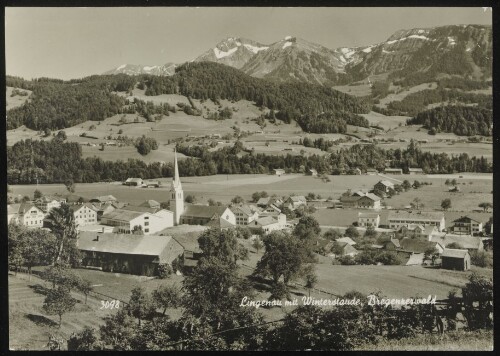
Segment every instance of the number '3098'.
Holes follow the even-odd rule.
[[[101,300],[101,307],[98,309],[114,309],[112,308],[118,309],[120,304],[120,301],[118,300],[105,301]]]

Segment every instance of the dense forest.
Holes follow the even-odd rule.
[[[141,77],[141,81],[147,86],[146,95],[179,94],[203,100],[210,99],[216,101],[223,99],[238,101],[244,99],[255,102],[259,106],[263,106],[273,110],[277,110],[276,118],[288,123],[294,120],[307,132],[340,132],[346,124],[358,125],[368,127],[368,121],[357,114],[369,112],[370,106],[368,102],[323,86],[303,83],[276,83],[251,77],[234,68],[211,62],[201,62],[199,63],[188,63],[176,68],[176,75],[169,77],[149,76],[145,75]]]
[[[474,107],[456,105],[458,106],[445,106],[436,108],[419,113],[414,117],[407,121],[408,124],[415,124],[422,125],[433,133],[444,132],[451,132],[458,135],[467,136],[481,135],[488,136],[492,135],[493,114],[491,110]]]
[[[239,140],[233,147],[226,147],[218,151],[210,152],[207,147],[178,145],[176,150],[191,157],[179,161],[179,169],[181,176],[201,176],[219,174],[245,174],[268,173],[277,168],[283,168],[289,172],[302,172],[313,167],[321,173],[332,174],[344,174],[355,167],[364,170],[372,167],[381,170],[386,166],[386,161],[391,159],[391,167],[402,168],[406,173],[409,167],[420,167],[427,173],[492,172],[492,164],[483,158],[470,157],[465,153],[455,156],[424,152],[413,142],[405,149],[385,150],[374,145],[356,145],[325,156],[315,155],[304,156],[296,155],[277,156],[254,153],[244,148]],[[97,157],[82,158],[81,147],[76,143],[68,143],[54,137],[51,141],[24,140],[6,149],[8,166],[7,175],[8,184],[27,184],[36,182],[37,177],[41,183],[60,183],[69,179],[84,183],[107,181],[122,181],[129,177],[140,177],[144,179],[164,177],[171,177],[173,173],[172,163],[162,165],[158,162],[147,164],[140,160],[129,159],[125,161],[105,161]]]
[[[133,88],[136,79],[126,75],[110,75],[106,76],[93,76],[78,80],[65,81],[43,78],[31,81],[26,81],[20,78],[7,76],[5,85],[33,91],[28,101],[24,105],[11,109],[7,113],[7,129],[13,129],[23,125],[35,130],[54,129],[61,129],[81,123],[88,120],[101,120],[122,112],[122,108],[126,103],[125,99],[111,92],[116,91],[127,91]]]
[[[403,100],[390,102],[385,109],[374,106],[373,110],[389,116],[396,115],[408,115],[412,116],[427,109],[427,105],[438,103],[447,103],[476,104],[481,108],[492,109],[493,101],[491,95],[466,93],[456,89],[436,88],[438,89],[427,89],[407,95]]]

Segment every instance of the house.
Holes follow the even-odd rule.
[[[222,218],[227,221],[234,226],[236,223],[236,216],[228,207],[222,206],[193,205],[192,205],[187,205],[180,219],[180,224],[197,225],[204,225],[208,224],[211,220]]]
[[[453,243],[458,244],[461,248],[466,249],[471,251],[475,250],[480,251],[484,251],[484,244],[482,238],[477,236],[465,235],[457,235],[445,233],[439,233],[431,236],[430,241],[437,242],[442,246],[446,248],[449,245]]]
[[[315,169],[310,169],[307,171],[307,175],[313,176],[317,176],[318,174],[317,170]]]
[[[100,204],[117,202],[117,199],[112,195],[105,195],[103,196],[98,196],[93,198],[89,200],[89,202],[94,203],[98,203]]]
[[[367,174],[370,175],[377,175],[378,173],[378,171],[376,169],[370,168],[368,169],[367,170]]]
[[[443,212],[426,212],[390,211],[388,215],[388,221],[390,229],[398,230],[404,226],[408,226],[412,224],[421,225],[425,227],[428,226],[435,226],[439,232],[445,229],[445,218]]]
[[[336,240],[337,246],[339,247],[340,253],[338,254],[333,254],[330,256],[334,257],[347,256],[351,256],[351,257],[356,255],[360,252],[355,248],[354,249],[353,245],[347,242],[340,241],[338,240],[340,239]]]
[[[394,250],[401,249],[400,241],[397,239],[395,239],[391,238],[391,239],[383,243],[384,249],[389,250]]]
[[[273,169],[273,170],[275,173],[275,175],[280,176],[285,174],[285,170],[283,169]]]
[[[316,238],[312,245],[313,252],[323,255],[330,253],[334,244],[334,242],[333,241],[321,238]]]
[[[139,205],[139,207],[145,207],[158,210],[161,209],[161,204],[155,200],[146,200],[146,201]]]
[[[464,271],[469,270],[471,265],[470,256],[468,250],[456,249],[449,249],[445,248],[441,256],[441,267],[444,269],[457,270]]]
[[[94,208],[96,209],[97,215],[97,220],[100,221],[103,215],[109,213],[118,208],[115,204],[111,203],[106,203],[102,204],[94,204]]]
[[[67,194],[69,195],[65,195],[64,198],[67,204],[72,204],[79,203],[88,202],[89,200],[85,198],[75,194]],[[58,198],[57,196],[56,199]]]
[[[144,183],[144,181],[140,178],[129,178],[122,184],[129,186],[142,186]]]
[[[381,207],[381,201],[380,197],[372,193],[368,193],[364,196],[360,197],[357,201],[357,206],[358,208],[371,209],[380,209]]]
[[[277,207],[281,206],[283,204],[283,200],[281,198],[277,197],[263,197],[258,200],[256,204],[259,207],[265,208],[269,206],[270,205],[274,205]]]
[[[81,226],[97,224],[97,211],[93,205],[89,203],[73,205],[69,207],[73,210],[75,223],[77,227]]]
[[[279,209],[276,205],[272,204],[271,204],[265,208],[262,212],[262,214],[266,214],[281,213],[281,209]]]
[[[453,225],[451,229],[454,233],[459,234],[468,234],[472,235],[476,233],[482,232],[483,228],[483,223],[476,220],[467,216],[463,216],[453,221]]]
[[[294,210],[301,206],[306,205],[307,205],[307,199],[303,196],[290,196],[289,198],[285,200],[284,204],[291,210]]]
[[[423,169],[419,168],[409,168],[408,170],[410,175],[420,175],[424,174]]]
[[[403,225],[399,231],[406,237],[420,238],[425,240],[429,240],[429,237],[434,234],[438,232],[436,226],[424,226],[420,224],[410,224],[405,226],[404,227]]]
[[[173,212],[163,209],[155,212],[147,211],[137,211],[137,207],[123,207],[102,215],[101,220],[101,224],[116,227],[116,232],[121,233],[130,234],[136,229],[140,229],[145,235],[149,234],[153,234],[166,228],[173,226]],[[144,207],[143,209],[148,209]]]
[[[342,195],[340,198],[340,202],[343,208],[353,208],[357,207],[357,201],[358,201],[360,197],[358,196]]]
[[[184,250],[182,246],[174,239],[170,236],[138,235],[129,235],[110,233],[88,232],[80,232],[77,242],[77,247],[83,254],[82,265],[88,267],[96,267],[108,272],[128,273],[140,275],[153,276],[157,274],[158,266],[165,264],[171,265],[173,261],[183,254]]]
[[[231,210],[234,214],[236,218],[236,225],[241,226],[245,226],[255,220],[259,217],[259,213],[256,209],[252,209],[249,205],[245,204],[238,206],[234,206],[230,208]]]
[[[380,215],[376,213],[358,213],[358,226],[363,227],[373,226],[374,228],[378,228],[380,221]]]
[[[15,224],[19,224],[19,218],[18,214],[21,204],[10,204],[8,205],[7,206],[7,215],[8,213],[7,219],[7,223],[10,224],[10,223]]]
[[[392,189],[394,189],[394,184],[391,182],[387,180],[382,180],[380,181],[374,185],[374,190],[379,190],[385,193],[387,193]]]
[[[401,175],[403,174],[402,169],[394,168],[385,168],[384,173],[387,174],[397,175]]]
[[[443,253],[444,247],[441,243],[434,241],[430,241],[414,238],[405,237],[399,241],[402,250],[415,253],[424,253],[428,250],[433,249],[439,254]]]
[[[285,216],[285,224],[283,224],[283,220],[270,215],[268,216],[260,217],[248,225],[252,230],[258,230],[262,229],[266,235],[273,231],[281,230],[285,228],[286,220],[286,216],[283,214],[279,214]]]
[[[352,246],[356,244],[356,242],[349,237],[344,237],[336,239],[336,242],[341,243],[345,242],[346,243]]]
[[[161,182],[157,180],[145,180],[144,182],[144,186],[148,188],[159,188],[161,186]]]
[[[51,209],[60,207],[62,203],[66,203],[66,199],[62,198],[57,198],[50,196],[43,196],[35,201],[34,204],[45,213],[49,213]]]
[[[44,218],[46,214],[42,210],[32,203],[26,202],[19,205],[19,209],[17,214],[18,218],[17,219],[20,225],[23,225],[29,227],[42,227]]]

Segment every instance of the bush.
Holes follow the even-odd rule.
[[[349,255],[345,255],[345,256],[338,257],[336,260],[342,265],[356,265],[356,261],[353,257]]]
[[[476,266],[481,267],[485,267],[492,268],[493,266],[493,256],[491,252],[479,251],[473,251],[470,253],[471,259],[471,263]]]
[[[402,262],[398,255],[394,252],[390,251],[385,251],[375,256],[375,261],[381,263],[385,265],[400,265]]]
[[[159,264],[157,270],[157,272],[158,278],[163,279],[165,279],[169,277],[173,272],[173,268],[168,264]]]
[[[359,233],[355,226],[354,228],[352,225],[348,227],[345,232],[345,236],[352,237],[350,238],[355,238],[359,237]]]

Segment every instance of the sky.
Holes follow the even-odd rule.
[[[80,78],[88,75],[99,74],[123,64],[161,65],[168,62],[181,63],[192,60],[227,37],[243,37],[267,44],[278,41],[288,35],[298,37],[330,48],[364,46],[384,41],[396,30],[457,24],[492,24],[492,12],[479,7],[459,8],[358,8],[303,8],[254,7],[240,8],[151,7],[119,8],[36,8],[6,7],[5,12],[5,37],[6,73],[30,79],[43,76],[64,79]]]

